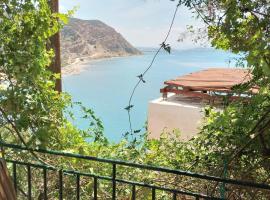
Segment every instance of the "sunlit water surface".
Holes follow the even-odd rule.
[[[123,109],[127,106],[130,95],[133,88],[138,79],[136,76],[142,73],[149,64],[155,52],[149,49],[142,49],[145,55],[110,59],[97,61],[86,64],[84,71],[78,75],[70,75],[64,77],[63,85],[65,91],[69,92],[72,96],[74,101],[81,101],[84,105],[93,109],[98,117],[103,121],[105,128],[105,135],[112,141],[118,142],[121,139],[123,134],[129,130],[127,110]],[[184,74],[211,67],[228,67],[233,66],[235,55],[225,52],[212,49],[193,49],[189,50],[174,50],[170,55],[163,51],[159,56],[151,69],[145,76],[146,83],[139,86],[136,92],[132,103],[134,107],[132,111],[132,120],[134,129],[141,129],[144,125],[147,119],[147,106],[149,101],[154,99],[160,97],[160,90],[165,80],[171,79]],[[82,128],[88,127],[88,122],[80,119],[75,122]]]

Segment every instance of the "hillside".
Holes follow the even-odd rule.
[[[73,63],[77,60],[92,59],[123,56],[138,55],[142,53],[135,48],[128,42],[124,39],[122,35],[114,30],[113,28],[98,20],[84,20],[73,18],[71,18],[68,25],[64,27],[61,33],[61,43],[62,63],[63,67]]]

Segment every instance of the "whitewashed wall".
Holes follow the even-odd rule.
[[[149,102],[148,111],[148,130],[150,133],[149,138],[159,138],[160,134],[164,131],[168,132],[176,129],[180,130],[181,134],[181,140],[186,141],[190,139],[195,136],[198,132],[198,128],[202,119],[203,115],[202,111],[203,105],[199,102],[193,102],[181,101],[181,99],[175,100],[174,96],[171,96],[166,102],[161,98]]]

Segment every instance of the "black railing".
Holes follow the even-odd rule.
[[[157,173],[164,173],[172,175],[179,175],[192,178],[196,180],[202,180],[212,182],[223,185],[232,185],[238,187],[249,187],[253,189],[257,189],[269,192],[270,195],[270,185],[264,184],[223,178],[201,174],[191,172],[147,165],[133,163],[124,161],[108,159],[69,153],[50,150],[28,148],[17,145],[4,143],[0,142],[0,146],[4,147],[5,149],[18,150],[40,153],[48,155],[58,156],[66,158],[73,158],[109,164],[112,166],[111,176],[105,176],[94,173],[91,173],[73,170],[57,168],[52,166],[30,162],[5,158],[7,163],[12,163],[12,176],[16,193],[18,190],[17,178],[18,174],[17,170],[18,166],[26,166],[27,182],[27,186],[28,190],[26,195],[29,200],[32,199],[32,169],[39,169],[43,170],[43,195],[42,199],[48,200],[48,172],[53,171],[58,173],[58,196],[60,200],[63,200],[63,177],[68,174],[73,175],[76,177],[76,195],[75,194],[77,200],[81,199],[81,182],[80,184],[81,177],[89,177],[93,179],[93,199],[98,199],[98,181],[103,180],[109,181],[112,183],[111,194],[112,199],[115,200],[117,196],[117,184],[126,184],[132,186],[130,199],[135,200],[137,188],[140,187],[148,188],[152,190],[152,199],[155,200],[157,191],[164,191],[171,194],[171,199],[176,200],[180,194],[181,195],[192,197],[197,200],[202,199],[220,200],[226,198],[221,196],[205,194],[200,192],[195,192],[188,190],[177,189],[165,186],[162,186],[150,183],[146,183],[141,181],[135,181],[123,179],[117,177],[117,171],[118,167],[123,166],[130,167],[136,169],[140,169],[153,171]]]

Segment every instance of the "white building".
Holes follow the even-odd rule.
[[[182,76],[165,82],[165,87],[161,91],[164,97],[149,102],[148,115],[148,126],[149,138],[156,138],[158,139],[163,132],[170,132],[174,130],[179,130],[181,133],[181,139],[185,141],[189,140],[196,135],[199,131],[203,117],[203,108],[207,105],[214,105],[220,107],[226,102],[233,101],[241,99],[242,100],[248,99],[248,96],[258,91],[258,87],[254,87],[250,90],[240,94],[232,91],[232,87],[239,84],[247,82],[251,79],[251,75],[248,70],[231,68],[212,68]]]

